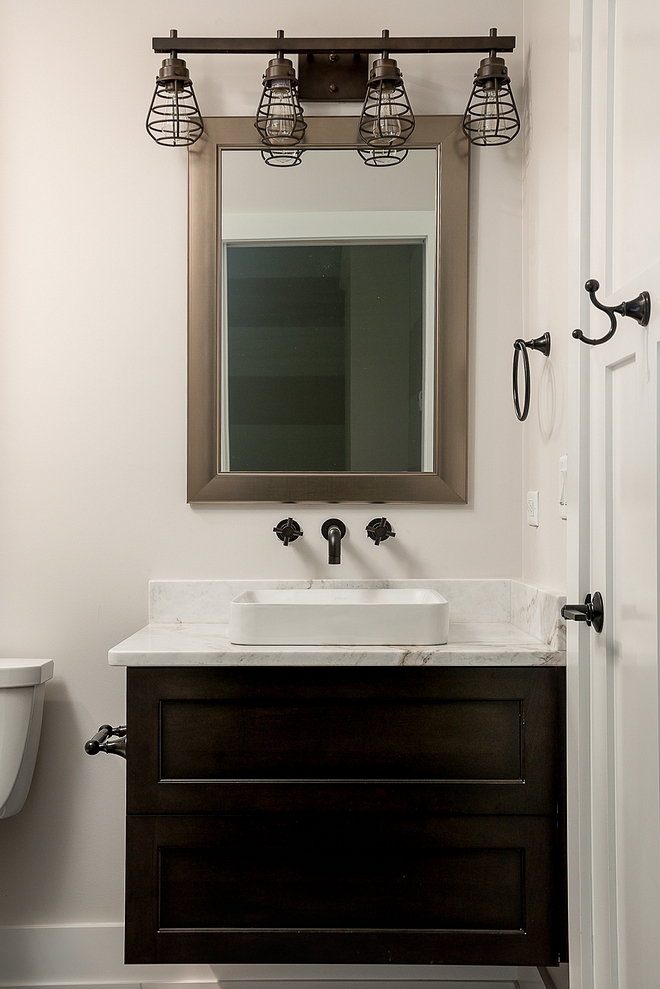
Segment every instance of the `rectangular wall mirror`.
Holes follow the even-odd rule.
[[[421,117],[403,161],[392,167],[368,167],[358,155],[355,118],[311,118],[298,165],[284,168],[266,165],[251,118],[210,118],[204,138],[190,150],[189,344],[189,502],[460,502],[466,500],[467,426],[467,253],[468,157],[459,117]]]

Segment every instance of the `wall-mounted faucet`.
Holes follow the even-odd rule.
[[[294,541],[304,534],[298,522],[290,517],[289,518],[281,520],[273,530],[284,544],[284,546],[288,546],[290,542]]]
[[[395,537],[396,533],[394,532],[390,523],[385,517],[371,519],[366,528],[366,533],[369,538],[375,541],[376,546],[391,537]]]
[[[341,520],[334,518],[329,518],[322,524],[321,531],[322,535],[328,542],[328,564],[341,564],[341,541],[346,533],[346,526]]]

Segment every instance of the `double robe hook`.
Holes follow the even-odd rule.
[[[650,320],[651,302],[649,293],[645,291],[641,292],[636,298],[628,302],[623,302],[619,305],[614,307],[606,307],[596,299],[595,294],[601,286],[596,279],[590,279],[585,284],[585,289],[589,294],[592,304],[598,309],[609,315],[611,327],[609,332],[601,338],[595,339],[587,338],[580,329],[575,329],[572,334],[574,338],[586,344],[596,346],[607,342],[612,338],[617,328],[617,315],[632,317],[642,326],[647,326]]]

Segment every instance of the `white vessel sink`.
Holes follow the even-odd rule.
[[[447,642],[449,619],[449,604],[438,592],[428,589],[396,589],[392,588],[360,589],[321,588],[317,589],[263,590],[246,591],[235,598],[230,604],[229,638],[234,644],[285,645],[420,645],[443,644]]]

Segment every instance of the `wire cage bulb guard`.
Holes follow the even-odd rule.
[[[155,90],[149,109],[146,122],[147,133],[160,145],[172,147],[190,146],[200,138],[204,130],[202,118],[185,60],[177,58],[177,52],[173,50],[169,58],[164,59],[157,77]],[[170,31],[170,37],[176,38],[176,31]]]
[[[413,132],[415,125],[414,114],[404,86],[402,74],[395,60],[389,57],[389,53],[384,51],[381,58],[374,61],[367,86],[367,90],[359,124],[359,134],[361,139],[372,148],[386,150],[401,147]],[[367,164],[380,164],[374,156],[367,157],[361,155]],[[385,155],[380,157],[389,157],[387,165],[396,164],[403,159]],[[389,38],[389,31],[384,30],[382,34],[383,38]]]
[[[272,148],[283,148],[296,146],[301,140],[307,127],[298,95],[298,83],[292,61],[283,57],[283,51],[279,51],[275,59],[270,60],[263,78],[263,90],[255,118],[255,126],[262,137],[262,143]],[[278,38],[283,38],[284,32],[280,30],[276,33]],[[293,160],[285,164],[299,164],[299,160]]]
[[[463,131],[472,144],[479,146],[495,146],[509,143],[516,137],[520,129],[520,119],[511,89],[509,74],[504,60],[493,49],[488,58],[482,60],[475,76],[472,91],[463,118]],[[490,37],[496,37],[497,29],[493,28],[490,32]]]
[[[394,59],[383,58],[375,61],[371,71],[359,125],[359,133],[362,140],[371,147],[383,149],[398,147],[404,144],[415,128],[415,118],[405,90],[401,73]]]

